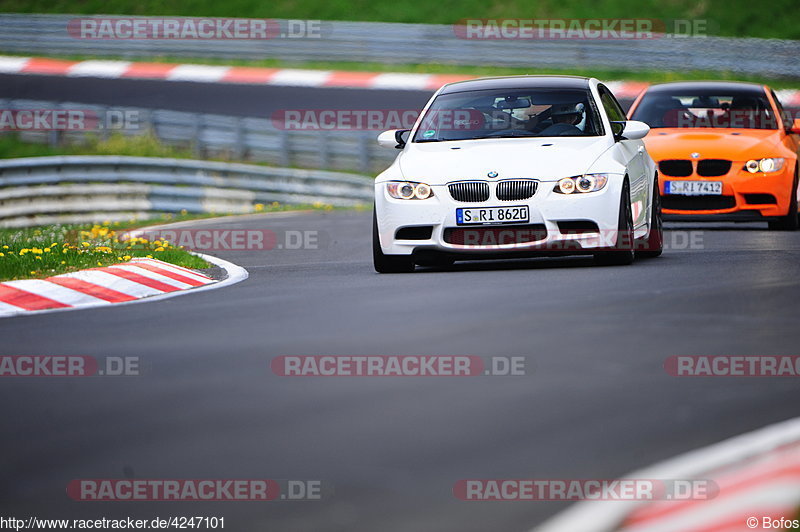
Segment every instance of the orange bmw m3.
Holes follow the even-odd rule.
[[[771,229],[794,230],[798,228],[798,154],[800,150],[800,119],[794,121],[783,109],[774,92],[767,86],[751,83],[704,81],[667,83],[649,86],[635,101],[628,114],[630,119],[646,122],[652,129],[645,139],[647,150],[658,165],[663,214],[666,219],[692,221],[766,221]]]

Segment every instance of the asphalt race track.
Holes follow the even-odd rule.
[[[760,225],[668,225],[668,249],[662,257],[622,267],[596,267],[584,258],[461,263],[448,270],[420,269],[412,275],[378,275],[371,269],[369,212],[281,214],[202,222],[202,227],[318,231],[320,249],[243,250],[214,253],[250,270],[250,279],[230,287],[151,303],[0,319],[0,354],[139,356],[145,370],[141,376],[70,378],[6,378],[0,388],[4,430],[0,506],[8,515],[68,518],[197,515],[225,516],[228,529],[256,531],[524,531],[565,507],[563,502],[462,502],[452,495],[454,482],[470,478],[613,478],[671,456],[796,415],[800,389],[792,378],[680,378],[667,375],[662,364],[671,355],[796,355],[800,337],[796,307],[800,294],[800,233],[769,232]],[[75,502],[64,494],[69,480],[90,478],[245,478],[318,479],[334,492],[320,501],[226,502]],[[459,354],[526,357],[527,375],[510,377],[418,378],[286,378],[271,373],[270,362],[277,355]]]
[[[433,91],[306,87],[186,82],[155,80],[119,79],[9,74],[0,74],[0,98],[24,99],[136,107],[216,114],[269,118],[276,111],[290,109],[342,109],[347,110],[378,109],[422,109]],[[621,105],[626,109],[633,103],[632,99],[619,98]],[[800,109],[786,107],[787,111],[800,112]]]
[[[225,115],[270,118],[275,111],[289,109],[403,109],[422,109],[432,93],[426,91],[329,88],[186,82],[126,79],[76,78],[52,76],[0,74],[0,98],[24,99],[151,108]]]

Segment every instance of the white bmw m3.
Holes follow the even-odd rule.
[[[379,134],[379,145],[402,149],[392,165],[376,178],[373,241],[374,268],[380,273],[411,272],[418,266],[450,265],[455,261],[555,255],[591,254],[597,263],[611,265],[631,264],[635,257],[660,256],[663,242],[657,170],[641,139],[650,131],[645,123],[628,120],[612,93],[596,79],[564,76],[520,76],[472,80],[445,85],[433,95],[411,130],[392,130]]]

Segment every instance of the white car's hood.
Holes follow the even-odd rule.
[[[489,172],[497,172],[496,179],[513,178],[532,178],[548,181],[554,181],[564,177],[582,174],[611,146],[607,137],[577,138],[543,138],[529,139],[492,139],[423,143],[411,143],[400,156],[398,162],[404,179],[438,185],[456,180],[471,179],[486,179]]]

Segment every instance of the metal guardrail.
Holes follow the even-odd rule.
[[[269,119],[121,107],[109,107],[82,103],[0,99],[0,109],[79,110],[94,113],[102,119],[113,109],[115,116],[132,110],[138,119],[134,127],[127,126],[118,129],[59,131],[24,131],[17,133],[22,140],[53,145],[84,142],[88,136],[107,137],[115,132],[129,136],[151,133],[163,144],[192,149],[196,158],[225,158],[240,161],[263,162],[280,166],[355,171],[365,174],[375,174],[386,168],[396,158],[397,152],[379,147],[376,142],[378,131],[361,131],[289,130],[276,128]]]
[[[800,77],[800,41],[769,39],[717,37],[670,37],[630,40],[471,40],[459,38],[451,25],[324,21],[320,38],[249,40],[89,40],[70,37],[66,24],[79,15],[48,15],[0,14],[0,51],[24,54],[60,54],[129,57],[147,57],[158,56],[237,59],[253,59],[274,58],[289,61],[334,61],[400,63],[426,63],[558,68],[590,67],[632,70],[711,70],[786,77]]]
[[[0,160],[0,227],[13,227],[106,220],[121,220],[166,212],[174,213],[183,210],[193,213],[246,213],[255,211],[255,205],[276,202],[294,204],[312,204],[316,202],[338,206],[351,206],[369,202],[372,198],[372,181],[366,177],[353,174],[203,161],[160,158],[109,156],[57,156]]]

